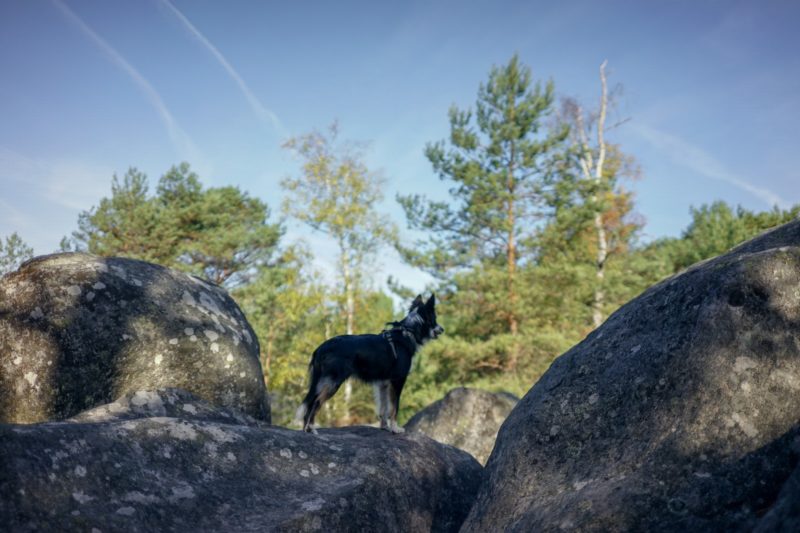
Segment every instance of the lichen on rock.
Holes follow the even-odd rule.
[[[277,427],[242,415],[240,411],[214,406],[180,389],[133,391],[109,405],[99,406],[65,421],[26,425],[0,424],[0,455],[5,461],[0,472],[0,524],[9,531],[189,531],[375,531],[396,532],[417,531],[456,532],[466,517],[481,479],[481,466],[467,454],[419,435],[394,435],[374,428],[360,427],[321,430],[319,436]]]

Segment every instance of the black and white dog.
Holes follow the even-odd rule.
[[[309,366],[310,374],[309,391],[297,412],[296,419],[303,421],[303,431],[316,433],[313,426],[315,416],[324,402],[333,396],[345,380],[352,376],[374,385],[377,407],[381,428],[398,434],[404,430],[397,425],[396,419],[400,396],[411,367],[412,359],[419,347],[442,334],[445,330],[437,324],[434,294],[424,304],[419,294],[412,303],[407,316],[399,322],[392,322],[387,325],[392,327],[379,334],[347,335],[334,337],[322,343],[314,352]]]

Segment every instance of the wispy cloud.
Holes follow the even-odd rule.
[[[73,229],[80,212],[96,206],[101,198],[108,194],[112,173],[112,169],[90,162],[76,159],[31,157],[0,146],[0,183],[2,187],[2,197],[0,201],[0,237],[16,231],[38,253],[49,253],[58,249],[59,239]]]
[[[0,206],[2,214],[0,217],[0,238],[7,236],[23,227],[25,227],[30,223],[31,218],[16,207],[13,203],[0,197]]]
[[[753,185],[749,180],[730,171],[718,160],[707,152],[691,144],[678,136],[664,132],[641,123],[632,123],[630,130],[640,136],[656,148],[664,153],[674,162],[690,169],[696,173],[707,178],[725,182],[742,190],[762,201],[770,207],[778,206],[782,208],[788,207],[787,203],[777,194],[765,188]]]
[[[103,166],[74,159],[62,159],[50,160],[29,157],[0,146],[0,180],[6,188],[6,194],[20,196],[24,191],[30,202],[35,202],[41,205],[49,204],[74,211],[87,210],[96,205],[101,197],[108,192],[113,173],[112,169]]]
[[[135,68],[118,52],[92,29],[76,14],[65,4],[60,0],[53,0],[54,3],[70,22],[72,23],[102,51],[106,54],[113,64],[127,74],[145,95],[160,117],[176,150],[183,159],[196,161],[201,159],[199,151],[189,137],[178,124],[164,102],[161,96],[140,72]]]
[[[187,17],[168,0],[158,0],[158,2],[166,8],[176,17],[189,33],[201,43],[206,49],[220,64],[237,85],[245,97],[257,117],[263,122],[271,124],[282,136],[288,136],[288,132],[275,113],[267,108],[262,103],[256,96],[241,76],[220,51],[189,21]]]

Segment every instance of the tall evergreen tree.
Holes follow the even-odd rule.
[[[398,196],[398,200],[405,211],[410,227],[430,233],[428,240],[419,242],[413,247],[398,247],[406,260],[440,277],[448,276],[455,270],[485,262],[504,270],[504,318],[510,333],[517,334],[519,324],[517,270],[522,257],[521,241],[532,232],[533,224],[545,215],[547,204],[546,199],[553,182],[551,172],[567,135],[567,128],[547,128],[545,120],[554,107],[554,83],[532,83],[531,70],[514,55],[507,65],[492,68],[487,82],[480,85],[474,113],[454,106],[449,111],[450,127],[449,146],[443,141],[427,145],[425,154],[441,179],[452,184],[450,191],[453,202],[431,202],[418,195]]]

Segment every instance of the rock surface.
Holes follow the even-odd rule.
[[[791,533],[795,533],[800,530],[800,467],[796,467],[792,475],[784,484],[776,501],[769,511],[759,522],[755,530],[756,533],[777,533],[782,532]]]
[[[546,531],[564,529],[591,531],[751,531],[763,522],[765,529],[778,529],[797,518],[800,399],[800,221],[795,221],[754,239],[727,254],[693,266],[685,272],[656,285],[612,315],[606,323],[557,360],[514,409],[502,427],[485,471],[487,478],[462,531]]]
[[[440,442],[451,445],[468,452],[482,464],[485,464],[493,448],[498,430],[519,399],[508,393],[493,393],[483,390],[460,387],[452,390],[439,400],[415,414],[405,425],[406,431],[422,433]]]
[[[119,258],[101,258],[84,254],[57,254],[28,261],[19,270],[0,278],[0,422],[30,423],[67,418],[92,407],[105,404],[129,391],[176,387],[185,389],[216,405],[234,407],[261,420],[270,421],[269,405],[258,356],[258,340],[239,308],[223,289],[194,277],[146,262]]]
[[[0,523],[9,531],[229,531],[457,531],[469,509],[481,479],[481,466],[467,454],[419,435],[395,435],[369,427],[321,430],[319,436],[267,425],[232,410],[215,407],[181,390],[134,391],[113,404],[96,408],[70,420],[30,425],[0,425]]]

